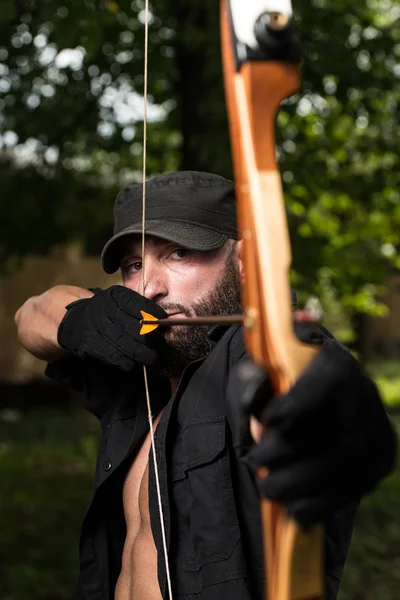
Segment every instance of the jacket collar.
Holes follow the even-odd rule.
[[[213,326],[207,334],[207,338],[211,349],[215,346],[225,333],[232,327],[240,327],[241,325],[218,324]]]

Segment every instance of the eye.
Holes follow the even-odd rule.
[[[141,270],[142,266],[142,262],[141,260],[137,260],[123,266],[123,269],[124,273],[128,274],[132,274]]]
[[[171,256],[173,256],[179,259],[185,258],[190,255],[192,251],[188,249],[184,248],[177,248],[171,252]]]

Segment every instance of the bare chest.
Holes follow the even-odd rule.
[[[126,476],[123,488],[123,506],[127,531],[122,560],[122,566],[115,593],[115,600],[161,600],[161,596],[157,576],[157,552],[152,534],[149,509],[148,484],[148,471],[149,457],[151,453],[151,437],[150,432],[146,437]],[[161,417],[161,412],[154,422],[154,429],[156,428]]]
[[[146,437],[126,476],[123,488],[123,502],[125,518],[128,531],[131,529],[141,528],[144,524],[150,522],[148,500],[148,467],[151,454],[151,435],[149,431]],[[155,420],[153,426],[155,430],[162,415],[162,410]]]

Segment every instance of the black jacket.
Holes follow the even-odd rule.
[[[246,356],[241,328],[236,326],[228,328],[215,327],[209,337],[211,351],[206,358],[196,361],[187,367],[175,394],[171,397],[167,380],[150,375],[150,395],[154,417],[165,407],[156,432],[157,455],[174,598],[184,597],[188,600],[211,600],[225,598],[232,600],[261,600],[265,589],[259,498],[253,479],[245,463],[237,457],[234,448],[237,428],[236,418],[227,400],[231,368]],[[112,600],[119,573],[126,531],[122,502],[122,484],[133,459],[148,431],[148,421],[141,369],[129,375],[102,367],[95,363],[78,361],[72,357],[47,367],[47,375],[84,392],[88,409],[100,419],[103,432],[92,496],[83,521],[80,544],[80,569],[78,599],[83,600]],[[335,600],[350,541],[356,510],[354,505],[336,514],[326,526],[326,600]],[[149,460],[149,506],[153,533],[159,557],[158,574],[162,596],[166,598],[166,575],[155,486],[153,461]]]

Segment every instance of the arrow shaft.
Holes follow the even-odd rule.
[[[156,319],[149,320],[149,319],[140,320],[142,325],[155,325],[163,327],[166,327],[178,325],[200,325],[223,324],[241,324],[244,320],[244,315],[234,315],[220,316],[191,317],[174,318]]]

